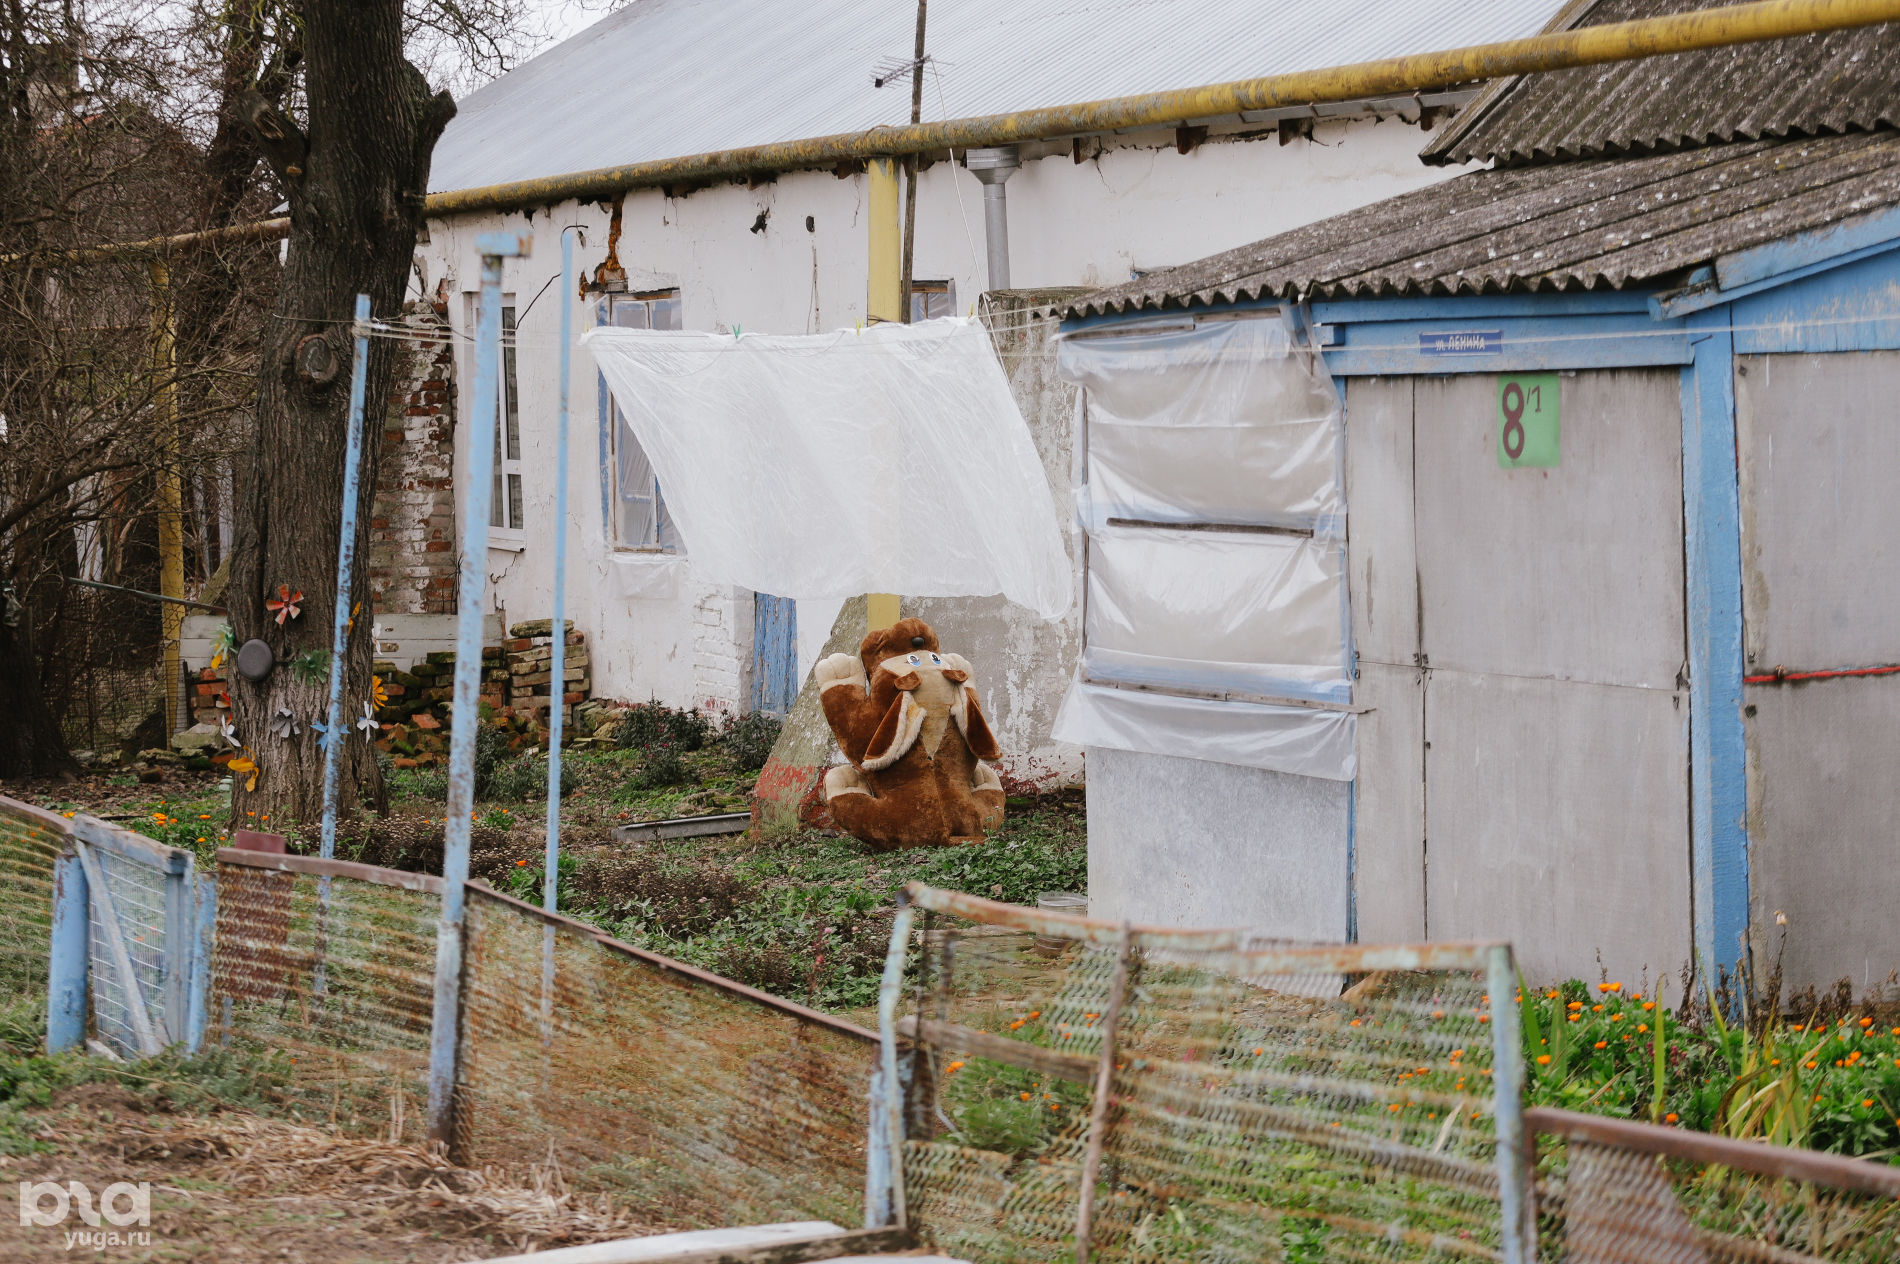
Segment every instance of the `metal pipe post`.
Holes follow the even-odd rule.
[[[88,879],[75,847],[73,851],[62,854],[55,860],[51,931],[46,1044],[49,1054],[81,1048],[84,1044],[89,999],[90,931]]]
[[[368,294],[358,294],[355,305],[354,344],[345,458],[328,692],[320,854],[326,860],[334,857],[342,751],[346,729],[341,707],[349,629],[352,616],[360,472],[363,454],[370,302]]]
[[[1503,1264],[1535,1264],[1536,1238],[1530,1165],[1524,1119],[1524,1072],[1517,997],[1518,979],[1513,955],[1508,945],[1496,945],[1489,950],[1486,975],[1493,1044],[1492,1073],[1497,1141],[1496,1159],[1499,1181]]]
[[[967,169],[983,184],[987,264],[987,290],[1007,290],[1011,286],[1005,182],[1020,168],[1019,150],[1012,146],[968,150],[965,159]]]
[[[901,996],[904,966],[915,909],[907,903],[896,914],[880,987],[878,1007],[880,1059],[873,1081],[867,1152],[865,1227],[902,1226],[907,1222],[902,1172],[905,1088],[898,1069],[896,1011]]]
[[[573,305],[573,244],[570,225],[561,232],[562,252],[560,326],[560,361],[558,399],[551,628],[552,644],[548,730],[548,787],[545,828],[546,841],[543,907],[549,914],[557,911],[558,863],[565,683],[565,576],[568,526],[570,399]]]
[[[468,493],[465,502],[458,596],[458,633],[454,679],[450,761],[441,914],[438,926],[429,1069],[429,1139],[446,1150],[453,1144],[454,1086],[458,1067],[465,902],[474,791],[474,755],[477,729],[487,554],[498,409],[502,260],[527,254],[530,239],[504,233],[488,233],[476,238],[482,266],[475,348],[476,367],[469,433]]]

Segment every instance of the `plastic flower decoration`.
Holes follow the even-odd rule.
[[[379,676],[372,675],[371,700],[376,708],[380,709],[388,705],[389,698],[385,687]]]
[[[327,753],[336,742],[338,734],[332,732],[329,726],[313,718],[309,723],[309,730],[318,735],[319,750]]]
[[[278,708],[274,713],[269,725],[269,730],[273,736],[287,740],[297,735],[302,730],[290,708]]]
[[[213,638],[213,650],[209,665],[214,670],[222,667],[224,661],[234,653],[236,648],[235,638],[231,625],[227,622],[219,626]]]
[[[300,617],[301,612],[300,605],[304,598],[304,594],[300,590],[293,592],[287,584],[279,584],[276,598],[266,599],[266,609],[274,614],[276,623],[282,626],[287,620]]]
[[[356,722],[356,727],[365,734],[366,739],[373,741],[375,734],[379,731],[381,726],[374,718],[374,704],[366,700],[363,704],[363,714]]]
[[[243,744],[238,736],[231,718],[228,714],[220,716],[220,732],[225,741],[233,748],[242,748]]]

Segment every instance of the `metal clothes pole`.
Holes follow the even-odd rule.
[[[542,907],[550,914],[558,911],[559,820],[561,795],[565,684],[565,579],[569,486],[570,387],[573,305],[573,241],[570,226],[561,233],[562,263],[560,282],[560,357],[558,402],[552,610],[551,616],[550,711],[548,722],[548,783],[545,823],[545,859]],[[544,1046],[552,1041],[555,970],[555,927],[551,924],[544,926],[541,1029]]]
[[[570,390],[573,302],[573,245],[568,229],[563,229],[561,237],[562,250],[560,340],[555,502],[554,513],[553,591],[550,635],[552,640],[546,821],[546,843],[543,906],[548,913],[557,912],[557,884],[565,683],[565,573],[568,523]]]
[[[340,531],[324,743],[324,773],[320,851],[321,859],[332,859],[334,855],[343,748],[348,732],[342,712],[342,697],[352,605],[360,474],[364,441],[368,332],[370,296],[359,293],[355,306],[353,364],[344,464]],[[331,877],[320,876],[317,944],[324,944],[331,896]],[[312,991],[320,996],[327,990],[326,954],[319,949]]]
[[[370,301],[368,294],[358,294],[355,305],[354,342],[335,593],[327,710],[320,857],[327,860],[334,857],[341,763],[345,729],[342,707],[348,632],[351,620],[360,474],[363,453]]]
[[[528,254],[529,239],[502,232],[479,235],[475,244],[482,261],[475,355],[474,393],[468,434],[469,456],[458,594],[458,633],[455,665],[442,901],[437,938],[429,1070],[428,1139],[446,1149],[452,1147],[454,1136],[454,1091],[459,1049],[465,898],[474,793],[474,763],[483,634],[486,567],[498,407],[502,259]]]

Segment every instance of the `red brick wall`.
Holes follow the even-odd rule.
[[[396,386],[385,414],[379,480],[373,503],[370,533],[369,566],[375,611],[384,614],[452,614],[456,612],[455,507],[453,485],[454,384],[453,355],[445,309],[420,301],[404,309],[405,324],[441,331],[439,337],[403,342]]]

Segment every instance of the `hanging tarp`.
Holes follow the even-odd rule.
[[[840,598],[872,591],[924,596],[1002,595],[1048,619],[1069,607],[1072,583],[1048,481],[985,329],[974,320],[946,319],[817,335],[720,334],[596,328],[583,337],[653,470],[695,573],[717,582],[793,597]]]

